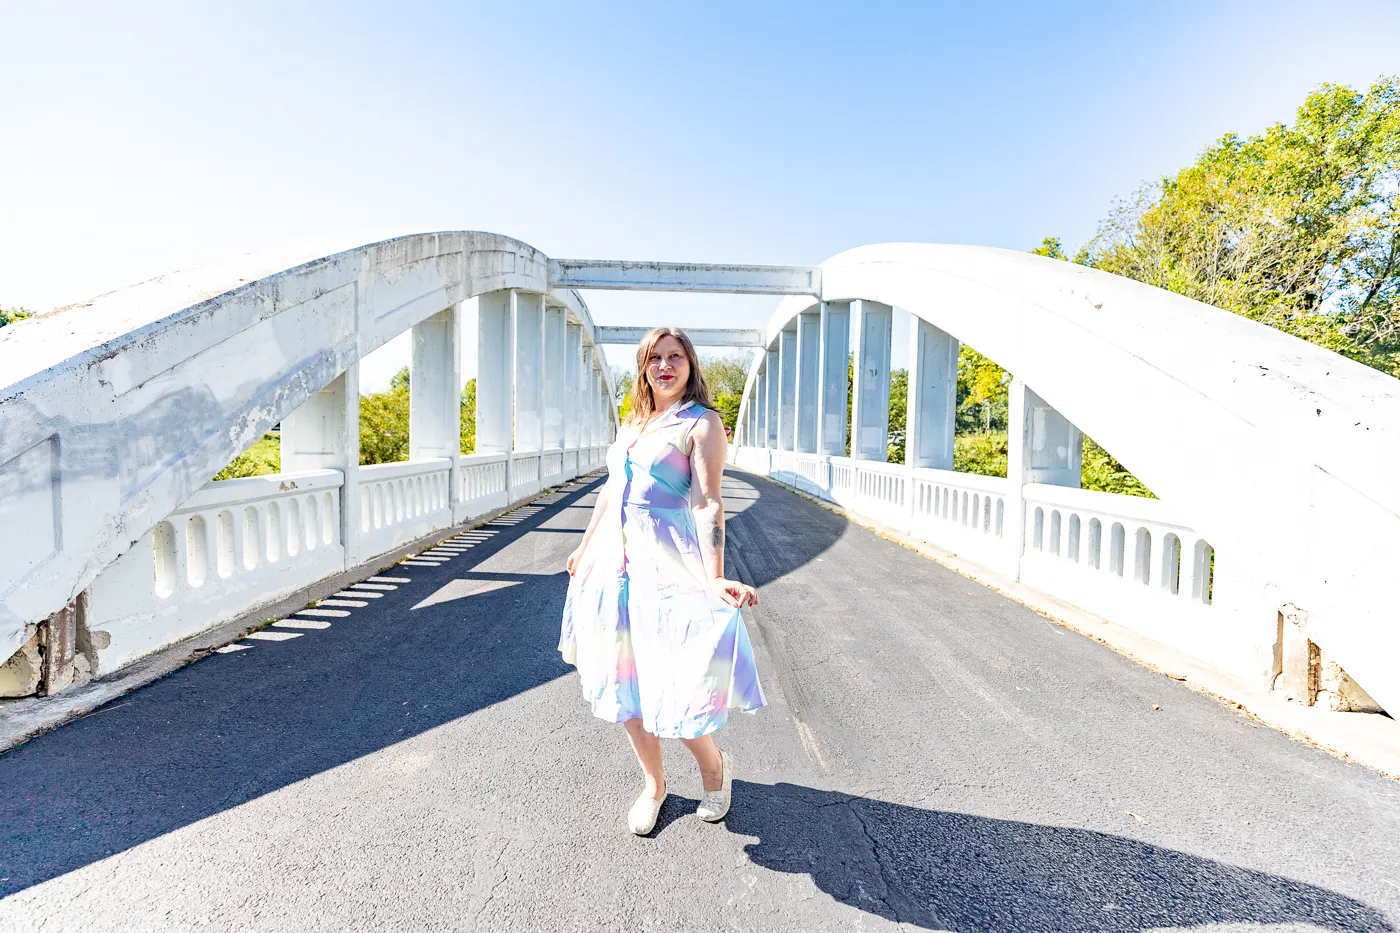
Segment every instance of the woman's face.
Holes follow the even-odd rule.
[[[689,361],[679,340],[669,335],[660,339],[653,348],[646,367],[646,378],[658,402],[665,400],[669,402],[683,393],[689,378]]]

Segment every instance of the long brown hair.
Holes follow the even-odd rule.
[[[633,383],[628,421],[632,423],[645,423],[657,409],[652,389],[646,377],[646,372],[651,354],[660,340],[668,336],[678,340],[689,363],[689,376],[682,399],[682,403],[695,402],[708,409],[714,408],[693,344],[685,331],[672,327],[657,327],[645,335],[638,345],[637,356],[637,375]]]

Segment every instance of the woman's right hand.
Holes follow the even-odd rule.
[[[583,544],[570,553],[566,561],[566,569],[571,577],[576,573],[583,551]]]

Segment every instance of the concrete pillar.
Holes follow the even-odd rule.
[[[578,387],[580,408],[580,445],[585,447],[595,444],[597,395],[594,379],[594,348],[590,345],[584,345],[581,349],[580,370],[577,383]]]
[[[907,406],[906,461],[911,468],[928,468],[951,470],[953,465],[953,443],[956,427],[956,408],[958,340],[911,313],[909,343],[910,357]]]
[[[768,444],[767,435],[767,363],[765,354],[755,381],[751,403],[755,410],[755,431],[751,442],[754,447],[767,448]]]
[[[805,312],[798,316],[796,339],[796,380],[795,449],[801,452],[817,453],[818,410],[820,395],[820,361],[821,313]]]
[[[780,342],[767,351],[766,368],[767,373],[765,410],[767,415],[766,434],[768,448],[779,449],[781,364]]]
[[[410,389],[410,458],[454,457],[460,453],[460,339],[458,315],[455,308],[449,308],[411,327]]]
[[[582,327],[578,324],[569,322],[566,329],[564,412],[564,447],[575,449],[581,446],[582,430],[582,419],[589,391],[583,380],[583,360]]]
[[[1039,483],[1078,488],[1081,482],[1082,432],[1017,378],[1013,379],[1010,394],[1008,451],[1009,475],[1015,476],[1014,465],[1019,464],[1021,483]]]
[[[567,323],[565,310],[560,307],[546,307],[544,314],[544,358],[543,369],[544,399],[544,446],[550,448],[563,448],[565,444],[565,383],[568,367],[566,355],[567,337]]]
[[[543,315],[543,296],[535,293],[516,292],[513,326],[515,347],[513,379],[515,398],[513,444],[512,449],[518,451],[537,451],[541,449],[543,437],[542,401]]]
[[[505,453],[511,451],[512,439],[514,360],[513,326],[515,295],[512,291],[502,290],[483,294],[479,299],[477,359],[477,432],[476,449],[477,453]]]
[[[846,457],[848,451],[846,413],[848,398],[847,369],[849,352],[850,302],[823,302],[820,311],[820,373],[817,451],[828,456]]]
[[[1079,487],[1082,456],[1082,434],[1076,427],[1040,398],[1018,378],[1013,378],[1009,388],[1008,423],[1008,500],[1004,538],[1009,548],[1015,574],[1019,580],[1019,562],[1025,546],[1027,518],[1023,486],[1031,482],[1074,487]],[[1132,573],[1135,546],[1130,538],[1125,544],[1125,575]]]
[[[778,353],[780,365],[779,376],[779,425],[778,448],[789,452],[795,450],[795,413],[797,366],[797,333],[795,329],[781,331],[778,346]]]
[[[746,446],[760,446],[758,434],[759,415],[758,394],[761,383],[760,377],[756,374],[749,392],[749,396],[747,400],[745,430],[743,441]]]
[[[360,561],[359,536],[360,506],[359,483],[359,364],[353,364],[281,421],[281,471],[287,473],[318,469],[338,469],[344,478],[340,494],[340,539],[344,546],[347,569]]]
[[[851,302],[851,310],[855,323],[854,402],[852,416],[852,456],[856,459],[886,462],[888,451],[888,422],[892,320],[892,306],[865,300]]]

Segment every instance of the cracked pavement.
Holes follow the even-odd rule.
[[[209,657],[0,758],[0,930],[696,930],[928,930],[1084,933],[1174,929],[1387,931],[1400,924],[1400,785],[1281,735],[779,487],[739,472],[726,475],[731,574],[761,586],[749,628],[771,706],[753,716],[736,715],[718,737],[736,759],[735,806],[721,825],[694,818],[700,787],[693,763],[677,742],[665,743],[672,793],[651,838],[631,837],[623,818],[641,783],[621,729],[592,719],[555,647],[566,582],[562,562],[586,524],[596,482],[549,495],[540,510],[434,567],[396,567],[384,573],[411,580],[318,632]]]

